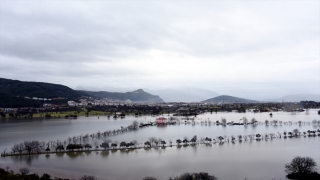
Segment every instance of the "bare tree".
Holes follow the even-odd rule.
[[[278,137],[281,138],[282,133],[280,132],[278,132]]]
[[[251,124],[255,125],[257,121],[255,118],[252,118],[251,120]]]
[[[221,136],[217,137],[217,138],[219,141],[220,143],[225,139]]]
[[[154,177],[144,177],[143,180],[158,180]]]
[[[221,123],[222,125],[226,125],[227,122],[225,118],[221,118]]]
[[[43,150],[45,144],[44,142],[34,141],[24,141],[25,150],[28,151],[29,155],[32,151],[35,151],[39,153],[40,152]]]
[[[93,176],[89,176],[85,175],[81,177],[80,180],[96,180],[98,179]]]
[[[135,147],[139,145],[137,140],[133,140],[129,143],[131,143],[131,146]]]
[[[189,141],[192,142],[194,145],[197,141],[197,136],[195,134],[192,139]]]
[[[274,120],[272,122],[275,126],[276,124],[277,126],[278,120]]]
[[[242,120],[244,125],[247,125],[248,121],[249,120],[245,117],[244,116]]]
[[[20,171],[22,175],[26,175],[30,172],[29,168],[25,167],[24,168],[20,168],[19,171]]]
[[[294,129],[293,132],[293,133],[296,138],[299,134],[300,136],[300,131],[298,129]]]
[[[170,177],[170,180],[217,180],[217,178],[213,175],[209,175],[208,173],[204,172],[201,172],[197,173],[184,173],[178,176],[174,177]]]
[[[18,154],[22,154],[22,153],[25,149],[24,144],[22,143],[18,144],[16,144],[12,147],[12,151],[13,153],[18,152],[20,153]]]
[[[156,144],[158,140],[154,137],[150,137],[149,140],[149,141],[151,145],[151,146],[156,145]]]
[[[99,142],[98,141],[94,141],[94,145],[95,149],[99,148]]]
[[[178,145],[179,146],[182,141],[179,139],[177,139],[176,142]]]
[[[151,147],[151,143],[148,141],[147,141],[143,144],[146,146],[150,148]]]
[[[289,173],[301,173],[306,174],[310,173],[315,172],[317,164],[316,163],[312,158],[308,157],[304,157],[296,156],[291,162],[291,163],[285,165],[285,172]]]
[[[135,130],[139,129],[139,123],[137,121],[133,121],[132,126],[133,126],[133,130]]]
[[[159,142],[163,145],[161,146],[164,146],[166,145],[166,141],[163,140]]]

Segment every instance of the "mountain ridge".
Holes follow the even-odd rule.
[[[153,95],[144,91],[143,89],[137,89],[137,90],[130,92],[120,93],[122,92],[117,92],[99,91],[94,91],[76,90],[82,92],[94,97],[99,98],[103,98],[111,100],[118,100],[122,101],[129,100],[137,102],[165,102],[157,95]]]
[[[246,99],[232,96],[226,95],[222,95],[212,98],[211,98],[200,102],[222,103],[256,103],[260,101]]]
[[[287,95],[279,98],[271,99],[267,99],[264,101],[271,102],[283,102],[281,101],[288,102],[292,102],[309,101],[315,101],[319,102],[320,100],[320,94],[294,94],[290,95]]]
[[[83,95],[64,85],[51,83],[41,82],[23,81],[0,78],[0,88],[2,92],[5,92],[13,96],[18,97],[28,97],[33,98],[31,97],[46,98],[54,98],[61,97],[71,99],[75,98],[80,97]]]
[[[67,86],[63,85],[44,82],[23,81],[1,78],[0,79],[0,107],[26,107],[30,106],[34,107],[38,107],[42,106],[46,99],[50,99],[51,101],[46,103],[51,103],[66,104],[68,100],[76,100],[80,98],[85,98],[91,96],[99,98],[106,98],[123,101],[128,100],[128,99],[135,102],[164,102],[159,96],[150,94],[146,92],[141,89],[138,89],[132,92],[120,93],[115,92],[113,93],[103,91],[99,92],[95,92],[75,90]],[[33,100],[33,98],[36,99],[38,100]]]
[[[185,87],[187,88],[176,88],[156,89],[145,89],[145,91],[150,93],[159,95],[165,102],[199,102],[203,100],[204,99],[210,99],[208,98],[219,96],[219,94],[213,91],[205,89],[197,88]]]

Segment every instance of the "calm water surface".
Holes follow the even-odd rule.
[[[279,139],[258,142],[226,143],[222,145],[214,144],[210,146],[202,145],[177,148],[171,147],[147,150],[143,149],[126,151],[104,151],[81,153],[74,152],[45,155],[6,157],[0,159],[0,164],[4,166],[8,165],[16,167],[30,166],[32,170],[39,172],[53,172],[61,174],[72,174],[76,178],[84,174],[94,175],[99,179],[141,179],[146,176],[153,176],[159,179],[166,179],[170,176],[176,175],[186,172],[194,172],[205,171],[213,174],[220,179],[242,179],[246,177],[250,179],[285,179],[284,164],[290,162],[294,156],[311,156],[320,166],[320,137],[308,138],[301,137],[293,139]],[[128,116],[124,119],[113,120],[102,116],[82,117],[75,120],[57,119],[46,119],[0,120],[0,150],[10,149],[14,143],[18,143],[24,140],[39,140],[43,141],[54,140],[64,140],[69,137],[77,135],[115,129],[131,124],[134,119],[140,122],[154,121],[156,117],[144,116],[136,118]],[[153,137],[171,140],[181,139],[186,136],[190,138],[194,135],[201,137],[210,137],[215,138],[221,135],[239,135],[273,133],[291,131],[296,128],[302,131],[319,129],[320,126],[306,125],[288,125],[268,126],[262,125],[254,126],[228,126],[179,124],[172,126],[160,127],[154,126],[110,137],[109,139],[119,141],[127,141],[136,140],[140,142],[146,141],[149,137]],[[314,109],[309,111],[295,114],[284,112],[273,112],[273,117],[269,117],[269,113],[230,113],[204,114],[197,117],[197,123],[208,119],[214,121],[219,120],[223,117],[230,121],[239,122],[240,118],[247,117],[250,121],[253,117],[262,122],[273,119],[293,122],[319,120],[320,117]]]

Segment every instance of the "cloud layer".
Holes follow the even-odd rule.
[[[161,1],[77,1],[0,1],[0,77],[31,81],[41,81],[64,84],[71,87],[82,86],[159,89],[160,88],[194,87],[212,90],[218,93],[250,97],[270,98],[295,93],[320,93],[320,29],[320,1]]]

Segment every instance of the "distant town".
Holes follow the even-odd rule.
[[[203,113],[232,112],[237,113],[252,112],[256,113],[263,112],[275,112],[279,111],[294,112],[302,112],[312,108],[320,108],[320,102],[311,101],[270,103],[240,103],[222,102],[218,103],[202,102],[194,102],[190,103],[180,102],[136,102],[129,100],[121,101],[117,101],[105,99],[93,98],[81,98],[77,100],[70,100],[63,103],[54,104],[52,99],[32,97],[33,101],[42,101],[42,107],[24,107],[14,108],[0,107],[0,114],[2,118],[29,118],[44,117],[48,118],[53,117],[63,117],[73,115],[81,116],[98,115],[118,115],[122,114],[133,115],[151,115],[172,114],[182,116],[195,116]],[[62,98],[55,98],[61,100]]]

